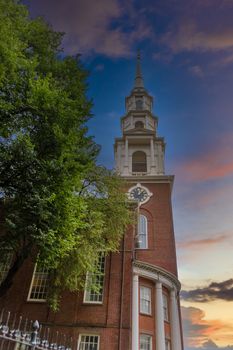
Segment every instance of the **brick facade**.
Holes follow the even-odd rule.
[[[122,240],[118,253],[112,253],[106,258],[104,284],[103,300],[102,304],[84,303],[84,293],[73,293],[67,292],[63,294],[59,312],[55,313],[51,311],[45,302],[33,302],[27,300],[34,267],[32,261],[27,260],[15,277],[14,284],[5,297],[0,300],[0,306],[24,315],[32,319],[38,319],[40,323],[48,325],[73,338],[76,346],[80,334],[91,334],[100,336],[100,345],[98,350],[138,350],[137,348],[132,349],[132,338],[139,344],[140,333],[149,336],[152,341],[150,350],[166,350],[166,341],[171,341],[171,350],[182,350],[182,339],[179,309],[179,300],[178,295],[180,287],[177,275],[176,253],[173,226],[171,196],[173,176],[164,175],[164,152],[165,146],[163,138],[157,137],[157,118],[152,115],[152,98],[143,87],[141,73],[138,65],[135,87],[126,99],[127,114],[122,118],[122,125],[123,137],[116,139],[115,148],[116,167],[121,176],[125,178],[129,189],[138,184],[151,194],[150,199],[141,203],[138,212],[147,218],[148,245],[146,249],[135,249],[135,236],[137,232],[137,226],[129,227]],[[144,314],[139,311],[135,314],[132,306],[133,302],[133,295],[139,295],[135,305],[140,308],[140,285],[149,288],[151,297],[151,314]],[[139,164],[146,172],[142,174],[132,173],[135,152],[143,153],[146,164]],[[163,319],[163,306],[161,301],[164,293],[168,301],[168,320]],[[138,288],[133,283],[133,276],[137,276]],[[137,318],[132,320],[132,313]],[[136,106],[140,106],[139,111]]]
[[[30,260],[26,261],[15,278],[13,287],[8,292],[6,297],[2,298],[0,305],[10,310],[15,310],[18,314],[22,314],[32,319],[38,319],[41,323],[50,324],[62,332],[78,339],[78,335],[83,333],[100,335],[100,349],[110,349],[115,350],[119,349],[119,340],[121,344],[121,349],[126,350],[130,348],[131,338],[131,316],[132,294],[132,258],[160,267],[175,275],[177,274],[176,260],[171,208],[170,183],[160,184],[152,183],[146,185],[153,194],[149,201],[139,209],[148,219],[148,249],[134,249],[133,227],[129,228],[122,242],[118,253],[110,254],[106,260],[104,284],[104,298],[102,304],[88,304],[83,302],[83,293],[64,293],[61,303],[59,312],[55,313],[51,311],[45,303],[27,301],[34,265]],[[140,331],[147,334],[151,334],[153,338],[153,344],[155,344],[155,312],[156,308],[154,296],[154,285],[149,279],[140,278],[140,284],[148,286],[152,289],[152,312],[150,316],[140,314]],[[170,337],[170,329],[169,322],[165,322],[166,337]]]

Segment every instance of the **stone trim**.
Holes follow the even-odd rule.
[[[152,176],[148,175],[140,176],[135,175],[127,176],[121,175],[121,177],[125,180],[130,183],[135,183],[139,182],[144,183],[169,183],[173,188],[174,179],[174,175],[164,175]]]
[[[170,287],[170,290],[174,285],[179,293],[181,288],[181,284],[175,275],[158,266],[152,265],[141,261],[135,260],[133,263],[133,270],[140,275],[140,271],[141,272],[143,276],[143,272],[148,273],[149,273],[148,277],[157,280],[161,279],[161,281],[165,286]]]

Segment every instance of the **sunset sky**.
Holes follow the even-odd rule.
[[[89,125],[90,133],[103,148],[98,162],[113,168],[113,147],[114,137],[120,136],[120,118],[124,113],[124,98],[131,90],[134,79],[136,51],[140,47],[142,58],[142,67],[146,89],[154,96],[154,112],[159,118],[159,135],[164,136],[167,144],[166,151],[166,174],[175,174],[173,197],[174,218],[180,279],[182,283],[182,308],[185,349],[233,349],[233,0],[60,0],[25,0],[30,6],[31,16],[43,15],[56,30],[67,32],[63,44],[65,54],[81,53],[84,65],[90,72],[88,95],[94,100],[93,112],[94,116]]]

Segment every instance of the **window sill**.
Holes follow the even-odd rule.
[[[40,299],[42,300],[36,299],[27,299],[27,303],[45,303],[48,301],[45,299]]]
[[[85,305],[94,306],[92,305],[102,306],[103,304],[103,302],[98,302],[94,301],[96,302],[88,301],[83,301],[83,303],[81,304]]]
[[[149,314],[141,312],[139,314],[142,316],[154,317],[153,316],[152,314]]]

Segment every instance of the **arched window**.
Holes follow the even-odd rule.
[[[135,128],[139,129],[143,129],[144,127],[144,125],[142,121],[137,121],[135,124]]]
[[[132,158],[132,172],[147,172],[147,167],[146,154],[144,152],[140,151],[137,151],[133,153]]]
[[[146,216],[140,214],[139,216],[138,229],[138,245],[139,249],[147,249],[148,247],[148,222]]]

